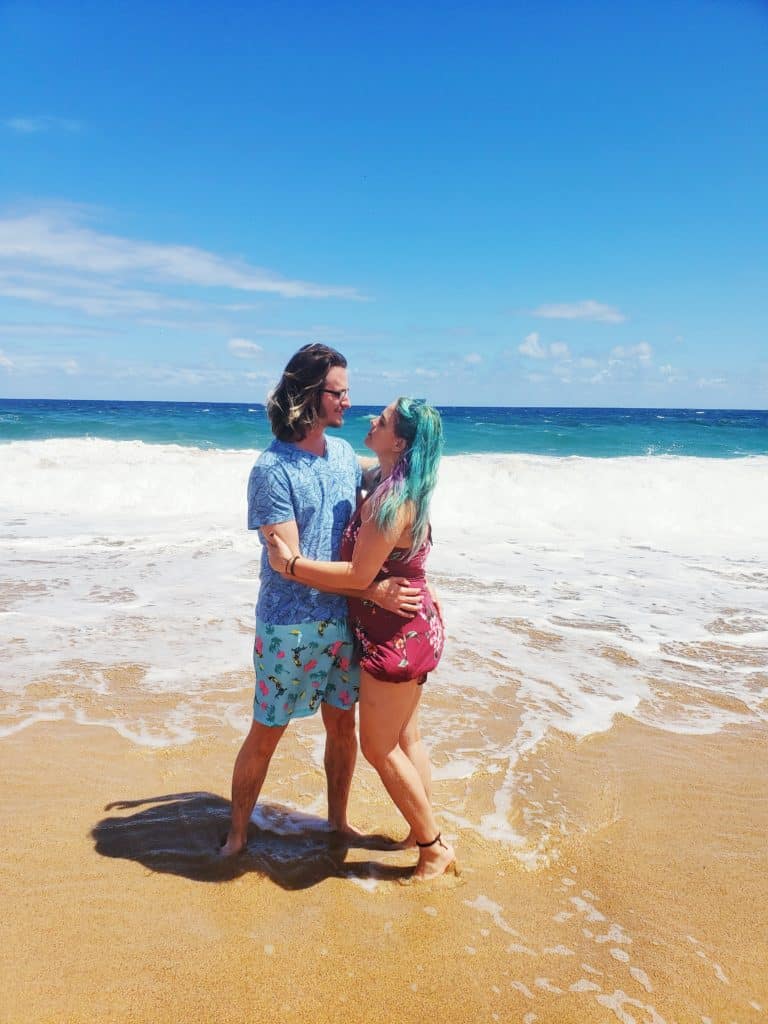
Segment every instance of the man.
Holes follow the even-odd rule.
[[[252,470],[248,487],[248,528],[261,531],[262,556],[254,649],[256,684],[252,727],[237,757],[232,778],[232,820],[221,854],[227,856],[239,853],[246,846],[248,824],[274,752],[291,719],[313,714],[320,708],[326,732],[325,758],[329,824],[333,830],[348,831],[347,806],[357,750],[354,709],[358,690],[358,669],[352,662],[352,636],[346,621],[346,599],[338,594],[326,594],[285,579],[270,568],[264,547],[266,534],[274,532],[295,552],[314,559],[337,560],[342,533],[354,510],[361,481],[361,468],[351,447],[340,438],[326,437],[326,429],[342,427],[344,413],[350,406],[346,358],[323,344],[306,345],[291,358],[266,408],[276,440],[261,454]],[[388,580],[373,584],[362,596],[408,617],[418,610],[420,594],[403,580]]]

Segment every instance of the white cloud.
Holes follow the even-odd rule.
[[[386,337],[388,333],[382,331],[370,332],[351,331],[344,329],[323,324],[306,327],[296,328],[248,327],[249,333],[270,338],[303,339],[312,341],[339,342],[347,340],[359,341],[364,340],[381,340]],[[223,309],[231,309],[235,307],[222,306]]]
[[[163,365],[127,365],[112,369],[109,373],[102,375],[112,380],[138,380],[143,384],[158,386],[172,385],[191,386],[203,385],[215,387],[232,385],[242,379],[242,375],[208,366],[191,367]]]
[[[412,371],[414,375],[426,378],[433,379],[437,378],[441,375],[436,371],[420,367],[417,367]]]
[[[254,342],[243,338],[233,338],[227,343],[227,347],[231,353],[239,358],[252,358],[261,354],[263,351],[262,347]]]
[[[621,323],[627,319],[625,315],[615,308],[592,300],[585,300],[575,303],[549,304],[540,306],[531,311],[531,315],[556,319],[582,319],[601,322],[614,323]]]
[[[687,380],[686,376],[684,372],[677,371],[671,364],[659,365],[658,370],[666,384],[678,383]]]
[[[113,331],[106,329],[76,325],[50,323],[0,323],[0,335],[15,337],[86,337],[111,335]]]
[[[8,128],[18,134],[26,135],[58,130],[69,133],[81,131],[81,123],[75,120],[45,115],[32,117],[16,117],[4,120],[3,124]]]
[[[482,357],[478,352],[474,352],[467,354],[464,358],[464,362],[468,364],[478,364],[482,362]]]
[[[178,330],[186,332],[200,331],[204,332],[225,333],[233,329],[232,324],[221,320],[201,320],[196,318],[187,320],[151,317],[140,317],[136,322],[141,325],[165,330]]]
[[[259,371],[249,371],[244,374],[245,379],[249,381],[256,381],[260,382],[267,381],[274,385],[278,382],[274,379],[274,374],[265,370],[261,370]]]
[[[66,309],[75,309],[93,316],[122,316],[145,312],[186,309],[191,310],[200,308],[200,303],[183,299],[175,299],[149,290],[125,287],[84,276],[20,270],[5,270],[0,267],[0,295],[43,305]]]
[[[64,355],[51,356],[47,353],[31,352],[26,351],[7,354],[0,351],[0,366],[23,375],[48,375],[52,373],[63,373],[69,376],[80,375],[83,371],[76,358]]]
[[[522,354],[534,358],[541,359],[546,358],[546,350],[541,346],[538,332],[531,332],[518,347],[518,351]]]
[[[273,272],[252,266],[245,261],[223,257],[196,247],[140,241],[99,232],[82,224],[84,212],[71,208],[47,210],[0,219],[0,262],[10,262],[13,270],[47,268],[97,276],[118,275],[154,282],[159,280],[207,288],[224,288],[248,292],[263,292],[287,298],[338,298],[357,300],[364,298],[352,287],[326,285],[283,277]]]
[[[699,378],[696,383],[697,388],[703,389],[712,388],[723,388],[727,383],[726,378],[718,377],[720,378]]]
[[[627,347],[623,346],[617,346],[612,349],[610,354],[613,359],[618,361],[627,360],[638,360],[644,363],[649,362],[652,356],[652,347],[646,342],[641,342],[636,345]]]
[[[573,364],[583,370],[596,372],[580,378],[582,383],[594,385],[608,380],[626,384],[632,382],[644,382],[658,387],[658,372],[668,383],[686,379],[675,375],[674,368],[669,364],[657,368],[652,364],[653,348],[648,342],[644,341],[632,346],[614,346],[608,354],[597,359],[592,357],[579,357]]]
[[[536,332],[531,332],[518,347],[518,351],[522,354],[531,358],[541,359],[552,358],[562,359],[566,360],[570,358],[570,353],[568,345],[562,342],[554,342],[548,345],[542,345],[540,341],[540,335]]]
[[[343,332],[333,328],[325,327],[314,327],[298,329],[272,328],[253,328],[251,333],[261,336],[302,339],[307,338],[315,339],[321,337],[325,338],[342,336]]]

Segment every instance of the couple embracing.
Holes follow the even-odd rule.
[[[350,405],[346,358],[323,344],[306,345],[291,358],[267,406],[275,439],[253,466],[248,487],[248,527],[259,531],[263,547],[254,650],[256,684],[252,725],[235,762],[232,784],[232,820],[221,855],[237,855],[246,845],[248,823],[278,743],[291,719],[321,712],[326,732],[325,758],[330,826],[348,832],[347,805],[357,751],[354,708],[359,699],[361,748],[411,829],[402,845],[419,848],[412,880],[425,881],[457,869],[453,847],[441,837],[430,803],[431,777],[428,755],[419,732],[418,707],[423,683],[439,661],[444,640],[441,612],[427,584],[425,565],[430,547],[429,507],[442,446],[440,413],[422,401],[400,397],[373,420],[365,442],[376,458],[359,461],[346,441],[325,434],[327,428],[340,427]]]

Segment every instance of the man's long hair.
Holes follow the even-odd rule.
[[[268,399],[267,410],[273,434],[279,439],[285,441],[301,441],[317,425],[324,381],[329,370],[334,367],[346,368],[348,362],[342,354],[330,347],[319,343],[311,343],[298,350],[288,363],[277,386]]]
[[[428,536],[430,502],[437,480],[437,473],[443,447],[443,434],[440,413],[432,406],[419,399],[400,397],[395,404],[394,433],[405,442],[406,447],[390,475],[376,489],[369,502],[370,513],[380,530],[385,531],[394,525],[399,509],[406,503],[411,503],[414,510],[414,520],[411,528],[412,542],[408,557],[416,553]]]

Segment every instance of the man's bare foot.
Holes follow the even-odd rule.
[[[352,826],[347,822],[337,823],[329,820],[329,827],[332,833],[345,837],[354,838],[361,838],[363,834]]]
[[[219,856],[224,858],[229,857],[233,857],[238,855],[246,849],[246,841],[230,834],[226,838],[225,842],[221,845],[218,852]]]

